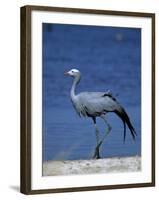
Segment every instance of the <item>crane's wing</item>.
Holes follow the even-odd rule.
[[[85,116],[86,114],[91,116],[98,115],[99,115],[105,112],[111,112],[119,108],[120,107],[118,103],[114,97],[110,93],[98,92],[82,92],[84,93],[80,93],[77,98],[78,98],[78,106],[80,111],[81,109],[81,114]]]

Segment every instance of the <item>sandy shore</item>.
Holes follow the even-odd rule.
[[[95,160],[85,160],[65,161],[48,161],[43,163],[43,176],[63,175],[84,174],[106,173],[126,172],[133,172],[140,171],[141,169],[141,157],[139,156],[134,156],[130,157],[121,157],[107,158]]]

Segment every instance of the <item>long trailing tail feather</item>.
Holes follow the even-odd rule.
[[[123,122],[124,128],[124,142],[126,138],[126,125],[127,125],[131,133],[133,139],[135,140],[135,136],[137,135],[135,130],[131,123],[129,118],[125,110],[121,107],[120,106],[120,110],[115,110],[115,113],[120,117]]]

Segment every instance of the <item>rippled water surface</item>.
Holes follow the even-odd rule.
[[[141,112],[141,63],[141,30],[136,28],[99,27],[95,26],[69,25],[47,24],[43,24],[43,120],[43,160],[60,160],[87,159],[91,158],[93,153],[96,142],[94,127],[91,119],[79,118],[74,110],[71,103],[69,94],[72,82],[72,78],[64,76],[64,72],[72,68],[76,68],[80,70],[82,74],[82,78],[77,90],[77,93],[81,91],[106,91],[109,89],[116,97],[120,103],[126,110],[138,135],[134,143],[128,129],[125,143],[123,143],[123,125],[121,120],[114,113],[107,113],[107,118],[113,129],[106,139],[101,149],[101,153],[102,157],[124,156],[141,154],[141,122],[140,118]],[[102,120],[98,118],[97,123],[100,130],[101,136],[105,133],[106,127]]]

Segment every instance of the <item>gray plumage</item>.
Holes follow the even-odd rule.
[[[71,100],[76,111],[79,115],[79,116],[90,117],[93,119],[94,123],[96,123],[96,117],[100,117],[110,112],[113,112],[117,114],[117,115],[122,121],[124,125],[124,139],[125,141],[126,133],[126,125],[127,125],[134,140],[136,134],[135,130],[132,125],[128,116],[125,110],[124,109],[113,96],[110,92],[111,91],[105,92],[82,92],[76,95],[75,92],[76,87],[79,82],[81,77],[81,73],[77,69],[73,69],[66,73],[66,74],[71,76],[74,78],[73,83],[70,94],[71,98]]]

